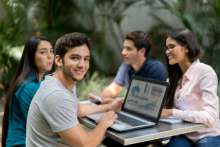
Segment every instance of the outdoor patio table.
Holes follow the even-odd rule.
[[[107,130],[105,135],[118,142],[126,146],[127,145],[153,140],[162,138],[169,137],[181,134],[183,134],[200,130],[207,129],[205,128],[209,127],[203,124],[198,124],[186,122],[184,122],[177,124],[172,125],[159,122],[156,126],[147,128],[144,128],[136,130],[124,132],[117,132],[111,129],[109,129]],[[95,128],[96,124],[95,122],[87,118],[79,118],[79,122],[84,125],[90,128],[91,129]]]

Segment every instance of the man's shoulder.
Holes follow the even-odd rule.
[[[151,59],[151,64],[160,64],[158,65],[162,64],[163,66],[163,63],[157,59]]]
[[[129,67],[130,66],[125,63],[126,62],[121,62],[123,63],[120,65],[120,68],[124,68],[124,69]]]
[[[62,90],[55,90],[46,92],[42,92],[40,88],[35,95],[32,101],[32,103],[38,106],[40,112],[45,111],[45,109],[55,109],[54,107],[66,106],[66,104],[67,102],[73,104],[76,108],[78,104],[76,100],[78,98],[71,97],[66,91]]]
[[[67,91],[59,89],[60,90],[55,90],[50,92],[46,97],[46,98],[61,99],[72,99],[72,96],[71,95],[67,93]]]
[[[129,70],[129,66],[131,66],[124,63],[126,62],[123,62],[120,66],[118,70],[118,74],[119,72],[120,74],[124,72]]]
[[[42,102],[49,96],[51,95],[51,94],[56,96],[59,97],[61,95],[66,95],[65,93],[65,89],[61,87],[59,83],[55,80],[51,80],[45,79],[40,85],[40,86],[34,97],[34,100],[36,100],[41,103]]]
[[[149,63],[148,61],[148,64],[144,64],[146,70],[147,68],[148,70],[151,69],[158,69],[162,68],[162,69],[166,70],[166,69],[163,63],[160,61],[156,59],[151,59]]]
[[[149,78],[157,80],[166,81],[167,76],[167,72],[166,68],[162,62],[156,59],[151,59],[151,60],[144,69],[145,76],[148,78]]]
[[[48,91],[54,90],[52,91],[57,90],[63,90],[66,88],[63,86],[62,85],[59,81],[59,80],[56,79],[56,78],[48,76],[46,76],[44,81],[41,82],[40,89],[43,90],[47,91],[50,90]]]

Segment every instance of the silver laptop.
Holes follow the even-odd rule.
[[[147,127],[155,126],[158,123],[164,103],[167,93],[169,87],[169,83],[145,78],[134,76],[133,75],[126,95],[124,105],[123,103],[122,110],[115,113],[119,116],[118,117],[115,121],[111,127],[113,129],[117,131],[125,131]],[[97,114],[87,115],[88,119],[96,120],[100,118],[102,114],[103,113],[99,113]]]

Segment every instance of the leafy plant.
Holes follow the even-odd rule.
[[[7,10],[8,16],[0,20],[0,65],[0,82],[1,86],[0,91],[0,99],[7,91],[8,87],[9,87],[17,67],[18,63],[18,59],[14,56],[11,54],[10,49],[15,46],[19,46],[21,45],[19,41],[18,41],[21,35],[21,32],[19,28],[16,24],[13,18],[12,14],[12,10],[11,6],[8,6],[6,5],[7,1],[3,0],[2,3],[5,7],[6,12]]]
[[[79,100],[86,100],[88,99],[87,95],[90,93],[101,93],[113,80],[113,78],[109,77],[101,76],[97,73],[99,72],[94,72],[92,76],[90,77],[89,73],[87,73],[84,79],[80,82],[78,82],[76,86],[77,90],[77,96]],[[125,97],[126,92],[126,88],[124,88],[120,94],[119,93],[118,97]]]

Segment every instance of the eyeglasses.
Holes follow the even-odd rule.
[[[179,44],[169,44],[169,45],[164,47],[165,52],[167,52],[167,49],[169,52],[173,52],[173,51],[176,46],[177,45]]]

